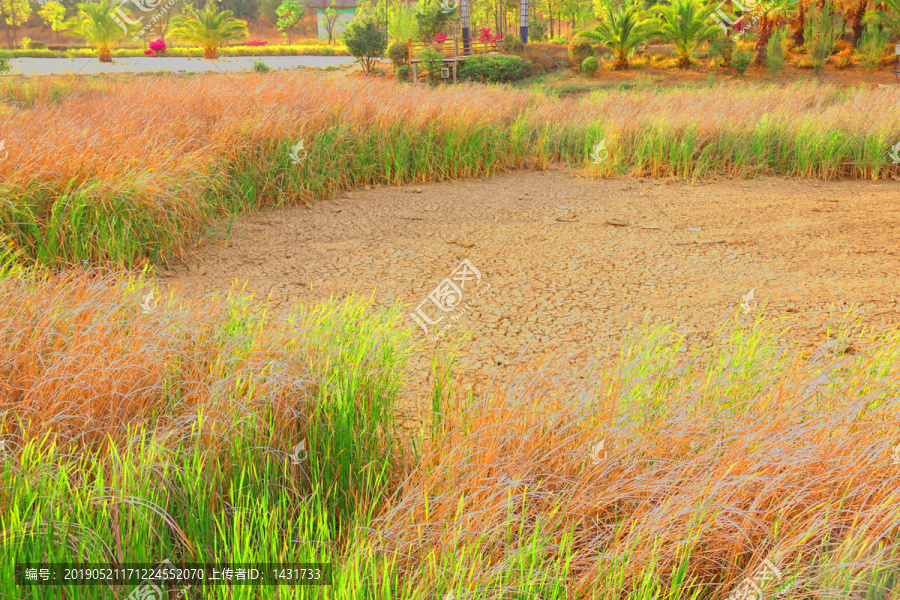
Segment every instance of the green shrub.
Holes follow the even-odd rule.
[[[518,81],[529,76],[531,72],[531,62],[520,57],[507,55],[477,55],[462,61],[458,74],[460,79],[466,81],[473,81],[485,83],[490,82],[509,82]]]
[[[889,39],[888,33],[872,25],[868,25],[865,29],[860,39],[858,46],[859,57],[862,64],[868,72],[872,72],[880,66],[883,58],[886,53],[886,49]]]
[[[412,73],[412,69],[410,65],[404,64],[397,67],[397,73],[399,81],[403,82],[410,81]]]
[[[594,55],[594,51],[590,42],[584,39],[576,39],[569,44],[568,51],[571,59],[576,70],[579,70],[585,58]]]
[[[717,69],[721,66],[726,68],[730,68],[735,47],[735,43],[732,39],[725,36],[719,31],[710,41],[708,55],[713,58]]]
[[[745,73],[752,61],[752,54],[745,50],[741,50],[741,51],[734,53],[731,60],[731,66],[735,71],[741,75]]]
[[[583,60],[581,65],[581,69],[584,74],[589,77],[594,75],[598,71],[600,64],[598,60],[595,56],[589,56]]]
[[[524,51],[524,44],[519,36],[515,35],[505,35],[501,41],[501,49],[504,53],[511,54],[518,54]]]
[[[375,22],[370,18],[357,18],[348,24],[342,35],[342,41],[347,47],[351,55],[355,57],[362,67],[364,73],[369,75],[376,58],[383,57],[387,48],[387,33],[379,30]]]
[[[822,72],[826,63],[842,33],[838,22],[840,18],[836,16],[834,10],[826,4],[823,8],[813,5],[808,14],[806,28],[804,34],[806,41],[806,47],[816,73]]]
[[[272,69],[263,61],[258,59],[254,61],[253,66],[253,70],[258,73],[267,73]]]
[[[855,58],[852,48],[846,48],[834,56],[834,63],[837,69],[844,69],[853,65]]]
[[[783,28],[778,28],[773,33],[770,38],[766,47],[766,57],[767,67],[774,78],[783,70],[786,56],[785,41],[786,34]]]
[[[429,83],[433,85],[437,84],[441,79],[441,69],[443,65],[443,59],[441,54],[434,50],[429,49],[419,53],[419,63],[427,74]]]
[[[33,40],[27,37],[22,37],[22,45],[23,49],[30,50],[41,50],[47,48],[47,44],[43,42]]]
[[[0,74],[7,73],[11,71],[11,65],[6,51],[0,49]]]
[[[388,56],[396,69],[397,68],[409,64],[409,47],[407,43],[401,42],[396,42],[391,44],[388,50]]]
[[[547,27],[546,23],[538,21],[533,21],[529,23],[528,37],[530,41],[539,42],[544,41],[547,37]]]

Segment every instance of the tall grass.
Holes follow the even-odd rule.
[[[693,180],[711,175],[748,176],[774,174],[829,179],[850,177],[878,179],[900,171],[887,155],[900,127],[895,95],[887,90],[860,91],[854,96],[828,86],[765,87],[733,86],[670,91],[605,91],[584,99],[552,99],[538,93],[498,87],[466,86],[433,90],[381,81],[329,78],[312,74],[273,73],[260,75],[206,75],[189,80],[172,78],[97,84],[38,84],[21,91],[4,88],[6,109],[0,118],[10,156],[0,164],[0,229],[32,257],[56,266],[82,261],[138,266],[176,255],[215,216],[258,207],[311,201],[341,190],[372,183],[395,184],[480,176],[504,170],[563,163],[597,177],[624,175],[672,176]],[[609,159],[595,166],[590,159],[592,147],[606,138]],[[301,139],[308,152],[306,160],[295,165],[288,154]]]
[[[0,433],[4,442],[0,471],[0,558],[7,567],[18,561],[160,562],[331,562],[335,574],[332,587],[190,589],[186,598],[305,598],[399,600],[443,598],[723,599],[768,558],[782,573],[787,597],[890,598],[900,576],[900,511],[896,491],[900,468],[890,457],[900,433],[897,402],[900,331],[868,331],[846,318],[830,333],[831,341],[810,356],[780,337],[778,324],[735,319],[685,359],[675,359],[683,341],[664,327],[648,326],[633,335],[616,356],[599,358],[568,370],[538,359],[522,359],[512,377],[476,398],[453,381],[447,361],[435,360],[433,430],[416,457],[393,431],[391,415],[410,347],[392,307],[373,312],[363,300],[301,308],[277,316],[235,294],[184,305],[172,294],[144,313],[148,280],[95,271],[60,275],[17,269],[0,278]],[[69,587],[66,598],[122,598],[129,590]],[[1,578],[2,598],[24,597],[11,578]],[[37,598],[61,597],[59,587],[32,588]],[[299,440],[307,441],[298,465],[289,457]]]
[[[675,359],[681,340],[660,326],[646,328],[626,343],[618,358],[600,359],[564,373],[525,361],[511,380],[476,399],[458,395],[442,431],[425,450],[418,467],[396,493],[389,510],[379,517],[371,544],[398,560],[396,568],[408,574],[419,597],[439,597],[452,589],[458,598],[494,597],[487,591],[516,590],[503,597],[590,598],[724,598],[767,559],[782,571],[787,598],[890,598],[900,586],[900,510],[896,490],[900,467],[890,458],[899,433],[897,365],[900,331],[851,331],[851,321],[832,331],[833,341],[810,357],[779,337],[775,324],[734,322],[722,329],[718,338],[680,364]],[[843,352],[851,338],[861,343],[857,355]],[[583,376],[580,394],[571,383]]]
[[[152,286],[141,278],[86,272],[61,275],[19,270],[0,278],[0,436],[4,441],[0,472],[0,552],[5,569],[17,561],[157,562],[165,557],[203,562],[212,559],[263,562],[330,562],[359,519],[367,523],[404,458],[393,429],[393,405],[403,381],[400,367],[405,359],[405,336],[396,311],[372,311],[369,302],[328,303],[279,315],[252,308],[246,297],[235,294],[186,306],[171,295],[154,303],[145,296]],[[21,597],[10,578],[1,578],[2,597]],[[97,588],[86,588],[69,597],[97,597]],[[232,597],[256,597],[250,588]],[[304,439],[306,453],[291,452]]]

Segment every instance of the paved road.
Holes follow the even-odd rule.
[[[252,68],[254,60],[261,59],[272,69],[288,69],[300,66],[322,67],[355,62],[352,57],[342,56],[276,56],[248,57],[224,57],[217,61],[209,61],[199,58],[169,57],[148,57],[116,58],[112,64],[99,62],[96,57],[71,59],[65,58],[11,58],[13,73],[20,73],[28,75],[44,75],[74,73],[85,73],[90,74],[105,73],[177,71],[196,72],[244,71]]]

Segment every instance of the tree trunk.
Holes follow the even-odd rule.
[[[852,31],[852,43],[854,47],[856,47],[864,29],[863,18],[867,4],[867,0],[858,0],[851,8],[848,21]]]
[[[104,63],[109,63],[113,62],[111,49],[105,46],[98,49],[98,56],[99,62]]]
[[[765,66],[767,63],[767,58],[766,47],[772,32],[774,23],[768,15],[763,14],[760,18],[759,29],[757,36],[756,49],[757,54],[756,61],[756,66]]]
[[[805,10],[804,3],[801,1],[799,5],[797,21],[798,19],[798,28],[794,35],[794,41],[797,46],[803,45],[805,42],[804,36],[805,24]]]
[[[204,47],[204,59],[209,60],[215,60],[219,58],[218,48],[214,47]]]
[[[555,37],[554,30],[554,19],[552,11],[552,5],[550,0],[547,0],[547,9],[549,19],[550,31],[550,35],[551,41]]]

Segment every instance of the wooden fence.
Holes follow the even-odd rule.
[[[457,80],[457,71],[459,61],[473,55],[490,54],[500,53],[500,46],[503,35],[500,35],[490,41],[486,40],[470,39],[468,51],[467,52],[462,41],[457,35],[452,39],[446,39],[441,43],[430,41],[420,41],[408,40],[409,61],[413,70],[413,83],[417,82],[419,78],[417,66],[420,62],[418,55],[425,50],[433,50],[439,54],[448,69],[452,71],[452,78],[455,84]]]

